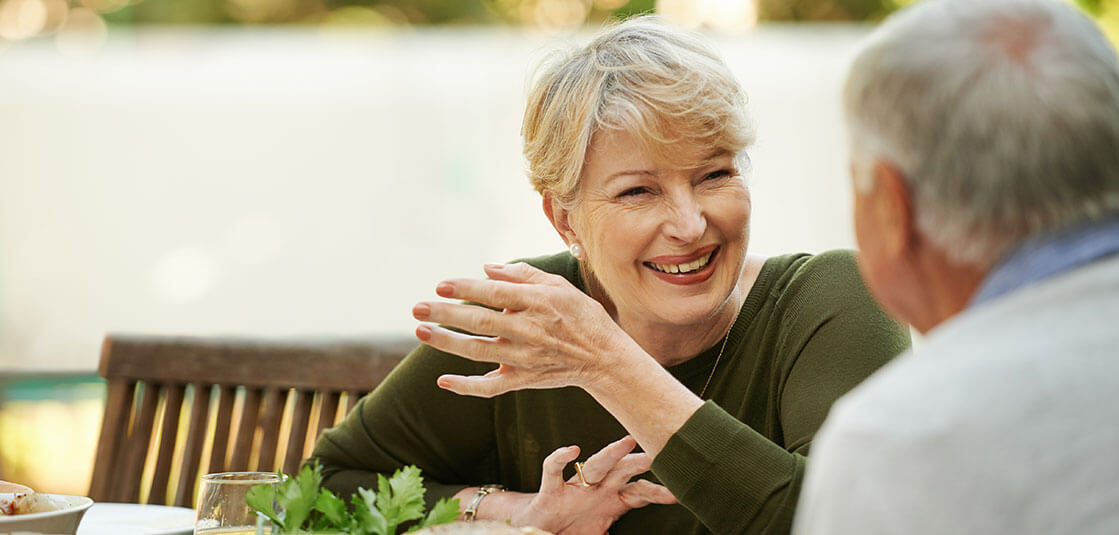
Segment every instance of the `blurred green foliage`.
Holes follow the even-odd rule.
[[[339,24],[367,26],[456,25],[533,25],[545,27],[566,27],[657,11],[662,4],[687,2],[694,6],[705,0],[536,0],[65,0],[72,6],[88,6],[110,23],[120,25],[143,24]],[[718,0],[723,3],[732,2],[755,3],[757,21],[804,22],[857,21],[877,21],[916,0]],[[1064,0],[1076,5],[1097,19],[1113,41],[1119,40],[1119,0]]]
[[[899,7],[898,2],[893,0],[758,0],[758,15],[760,20],[785,21],[860,21],[881,19]]]
[[[1103,13],[1105,6],[1105,2],[1102,0],[1076,0],[1077,4],[1085,11],[1093,15],[1098,16]]]
[[[149,24],[300,23],[330,21],[333,14],[341,14],[338,18],[353,22],[422,25],[528,23],[541,4],[562,2],[543,0],[133,0],[129,6],[101,14],[108,22],[119,24]],[[757,0],[757,13],[759,20],[788,21],[853,21],[878,20],[899,7],[899,0]],[[582,4],[585,8],[583,21],[592,22],[656,11],[657,0],[571,0],[567,3]],[[1081,0],[1090,4],[1101,0]]]

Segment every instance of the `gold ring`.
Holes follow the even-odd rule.
[[[595,485],[598,483],[588,483],[585,478],[583,472],[583,462],[575,462],[574,464],[577,476],[580,482],[581,486],[586,487],[590,487]]]

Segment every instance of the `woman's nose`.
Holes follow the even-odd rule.
[[[668,210],[664,227],[666,235],[671,239],[683,244],[693,243],[701,239],[706,230],[707,222],[703,208],[692,195],[681,195],[673,199]]]

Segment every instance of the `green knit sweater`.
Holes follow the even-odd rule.
[[[708,401],[671,437],[646,476],[667,486],[681,502],[675,506],[651,505],[625,513],[609,531],[613,534],[785,533],[789,532],[811,441],[833,402],[909,345],[908,331],[886,317],[866,293],[850,252],[835,251],[816,255],[786,255],[767,260],[731,331],[724,355],[708,389]],[[376,473],[389,473],[407,463],[422,468],[430,502],[470,486],[497,482],[514,491],[536,492],[539,488],[544,457],[562,446],[579,445],[583,459],[628,433],[585,392],[577,388],[517,391],[489,399],[459,396],[435,386],[440,374],[483,374],[494,365],[476,363],[420,345],[337,426],[323,433],[312,454],[324,467],[325,485],[340,493],[351,494],[358,487],[376,488]],[[699,393],[712,370],[718,344],[692,359],[667,369],[683,384]],[[562,275],[585,291],[576,261],[565,253],[527,261],[543,270]]]

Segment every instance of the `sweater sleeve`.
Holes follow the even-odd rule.
[[[445,373],[473,375],[484,373],[490,366],[469,361],[420,345],[374,390],[360,401],[342,422],[322,434],[316,443],[309,461],[323,465],[324,486],[346,497],[360,487],[376,489],[378,473],[389,476],[400,467],[413,464],[422,469],[429,508],[439,498],[452,496],[466,486],[489,483],[497,480],[496,460],[494,456],[493,405],[489,399],[455,395],[436,386],[436,377]]]
[[[810,443],[834,401],[910,345],[908,331],[885,316],[869,296],[858,275],[850,252],[833,252],[815,256],[803,264],[779,296],[776,311],[781,332],[776,345],[770,347],[777,423],[775,435],[768,437],[745,424],[711,401],[706,402],[668,442],[653,464],[654,474],[715,534],[762,533],[789,533],[803,480]]]
[[[789,452],[740,421],[711,401],[707,401],[671,438],[654,461],[653,472],[696,517],[715,534],[762,533],[788,533],[791,528],[793,509],[805,468],[805,458],[801,455]]]

